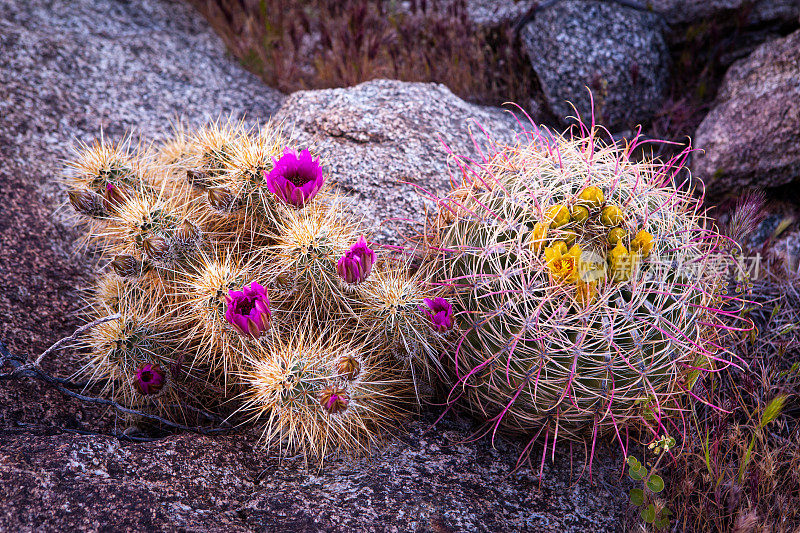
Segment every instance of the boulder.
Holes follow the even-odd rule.
[[[669,56],[663,33],[663,23],[658,15],[613,3],[590,0],[565,0],[536,11],[531,21],[524,26],[521,32],[522,45],[540,82],[549,110],[562,121],[575,113],[570,104],[574,104],[584,121],[590,121],[591,109],[588,87],[593,94],[595,114],[598,122],[616,130],[628,128],[648,119],[659,109],[668,89]]]
[[[326,169],[334,182],[354,199],[354,208],[377,232],[378,240],[385,243],[398,243],[397,231],[407,234],[415,230],[411,221],[423,221],[426,210],[432,210],[435,204],[416,192],[414,185],[436,195],[444,195],[450,190],[449,152],[480,161],[487,144],[484,129],[500,142],[512,142],[520,127],[511,113],[499,109],[477,106],[463,101],[441,84],[375,80],[351,88],[296,92],[289,95],[275,116],[276,120],[283,121],[299,143],[315,146],[323,156]],[[455,172],[451,178],[458,180],[460,176]]]
[[[537,477],[542,450],[534,447],[533,465],[515,471],[521,443],[501,438],[468,442],[476,427],[450,413],[434,427],[437,412],[424,415],[371,457],[328,459],[321,470],[291,456],[280,461],[259,447],[256,435],[244,432],[213,438],[180,433],[151,442],[130,444],[100,433],[121,432],[130,422],[112,410],[71,399],[38,381],[0,379],[0,531],[99,531],[182,530],[335,531],[460,530],[615,531],[625,508],[625,486],[619,483],[622,455],[601,442],[595,452],[594,479],[573,483],[581,473],[583,447],[574,459],[560,452],[545,462],[543,479]],[[117,139],[133,128],[136,138],[158,138],[176,117],[193,125],[230,112],[260,123],[274,115],[284,98],[235,64],[203,19],[183,3],[169,0],[17,0],[0,0],[0,207],[0,309],[0,339],[14,354],[35,355],[79,325],[80,291],[93,267],[77,248],[58,176],[75,140],[89,141],[101,134]],[[420,217],[423,203],[401,179],[443,194],[447,188],[446,152],[438,134],[457,152],[479,158],[466,129],[466,117],[474,117],[505,139],[513,138],[513,119],[500,110],[475,107],[461,101],[441,86],[380,81],[349,89],[301,93],[291,96],[277,116],[293,124],[298,138],[319,143],[334,179],[353,194],[373,222],[385,216]],[[81,354],[68,350],[45,360],[44,369],[63,378],[75,371]]]
[[[695,154],[692,168],[694,176],[705,183],[707,193],[713,196],[738,193],[745,187],[774,187],[800,179],[800,107],[796,106],[800,98],[800,30],[790,35],[762,45],[748,57],[733,64],[726,74],[712,108],[698,128],[695,137],[695,145],[700,151]]]

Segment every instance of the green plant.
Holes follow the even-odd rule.
[[[631,489],[629,496],[631,504],[640,509],[640,516],[645,523],[651,524],[658,529],[668,529],[672,512],[659,500],[657,495],[665,489],[665,483],[662,477],[656,473],[663,459],[670,450],[675,447],[675,439],[665,434],[658,439],[650,443],[647,448],[657,456],[656,461],[649,470],[633,455],[627,456],[628,474],[633,481],[641,481],[645,487]]]

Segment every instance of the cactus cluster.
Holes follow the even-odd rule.
[[[682,397],[689,392],[701,372],[718,368],[724,357],[717,340],[721,333],[720,308],[726,272],[714,265],[721,238],[685,184],[678,184],[685,152],[666,162],[631,157],[635,147],[604,144],[588,128],[584,135],[570,138],[537,130],[527,132],[515,146],[501,146],[483,162],[460,161],[463,179],[439,203],[438,214],[429,221],[426,240],[439,283],[450,287],[458,335],[446,364],[454,382],[449,399],[488,424],[490,429],[544,440],[546,448],[564,437],[582,439],[610,432],[625,449],[630,426],[673,432]]]
[[[178,127],[166,142],[145,147],[103,140],[79,147],[66,172],[69,200],[82,227],[87,249],[97,257],[98,273],[87,298],[88,320],[119,314],[117,318],[94,327],[84,341],[87,356],[78,376],[104,385],[106,393],[117,402],[174,418],[187,417],[194,409],[236,405],[246,420],[262,425],[265,442],[287,453],[301,452],[308,458],[321,458],[329,452],[365,450],[417,406],[416,383],[438,364],[437,348],[452,324],[452,310],[422,272],[412,272],[406,260],[376,248],[341,196],[326,180],[323,165],[306,149],[291,146],[278,128],[269,124],[257,130],[236,122],[210,123],[192,132]]]

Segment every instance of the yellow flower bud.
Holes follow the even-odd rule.
[[[600,219],[602,224],[611,227],[619,225],[623,221],[623,217],[622,212],[619,207],[611,205],[604,207],[601,212]]]
[[[654,236],[645,230],[640,230],[630,244],[631,251],[640,253],[643,258],[646,258],[652,251],[654,244]]]
[[[556,204],[548,208],[545,214],[545,222],[549,223],[554,228],[560,227],[570,222],[570,212],[568,208],[561,204]]]
[[[628,233],[623,229],[619,227],[615,227],[610,230],[607,238],[609,245],[614,246],[623,242]]]
[[[547,240],[547,235],[549,227],[546,223],[538,222],[534,224],[529,243],[531,250],[538,255],[540,254]]]
[[[577,238],[577,234],[574,230],[566,229],[560,231],[558,235],[566,244],[568,246],[572,246],[575,242]]]
[[[625,246],[620,243],[613,249],[609,252],[608,257],[612,274],[615,281],[623,282],[629,280],[636,266],[637,256],[629,253]]]
[[[599,187],[595,186],[589,186],[584,189],[579,195],[579,199],[591,207],[599,208],[604,202],[604,196],[603,192]]]
[[[581,205],[574,205],[571,212],[572,220],[576,222],[581,223],[585,222],[589,217],[589,211],[585,206]]]

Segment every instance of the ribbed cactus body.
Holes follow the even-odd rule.
[[[545,426],[550,434],[579,435],[621,428],[630,422],[656,420],[657,425],[678,406],[674,400],[690,388],[693,368],[710,368],[717,351],[713,316],[722,274],[712,263],[720,238],[709,224],[692,194],[670,184],[678,168],[651,161],[635,162],[620,148],[599,145],[593,138],[571,140],[532,135],[529,143],[500,149],[486,164],[465,172],[464,183],[443,200],[434,231],[442,281],[453,287],[458,311],[457,321],[462,333],[452,351],[450,367],[455,384],[451,398],[480,418],[503,430],[533,436]]]

